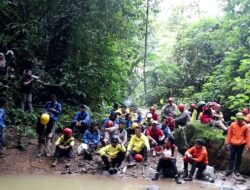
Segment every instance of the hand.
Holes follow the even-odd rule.
[[[81,126],[81,122],[77,122],[76,125],[77,127]]]
[[[153,144],[157,145],[158,143],[154,140],[153,139],[152,144]]]

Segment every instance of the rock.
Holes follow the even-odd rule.
[[[155,185],[151,185],[146,189],[149,190],[160,190],[159,186]]]
[[[204,171],[203,170],[202,174],[205,179],[208,179],[208,181],[213,182],[215,181],[215,171],[214,167],[208,165]]]

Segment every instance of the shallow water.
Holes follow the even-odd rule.
[[[161,190],[190,190],[188,189],[197,190],[213,190],[218,189],[206,183],[203,184],[194,182],[190,182],[185,184],[177,185],[174,181],[169,179],[159,180],[156,182],[152,182],[151,180],[129,179],[120,178],[112,177],[83,175],[58,176],[40,176],[36,175],[28,176],[22,175],[18,176],[4,175],[0,175],[0,190],[146,190],[148,186],[153,184],[159,186]]]

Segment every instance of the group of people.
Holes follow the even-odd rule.
[[[78,112],[75,115],[70,126],[64,127],[62,135],[58,137],[55,141],[56,146],[54,155],[55,159],[52,164],[54,168],[62,156],[66,156],[68,160],[66,167],[70,166],[73,154],[75,144],[74,133],[78,133],[82,134],[82,143],[77,150],[78,155],[83,154],[86,159],[92,159],[94,153],[99,154],[102,159],[106,169],[111,174],[116,174],[121,167],[122,163],[126,166],[133,166],[136,162],[140,162],[147,167],[148,155],[156,158],[157,154],[160,155],[153,180],[157,180],[161,172],[166,176],[170,176],[174,177],[177,183],[181,183],[181,179],[176,164],[178,149],[173,136],[174,130],[180,126],[188,127],[188,123],[193,119],[200,119],[201,123],[204,123],[219,127],[223,129],[221,123],[225,123],[218,103],[208,103],[200,102],[196,105],[192,103],[188,110],[184,104],[175,105],[173,98],[169,98],[161,110],[160,117],[157,112],[156,107],[152,106],[144,117],[141,112],[137,110],[133,106],[127,107],[123,105],[120,106],[116,103],[101,126],[97,121],[92,121],[90,113],[85,105],[81,105]],[[250,144],[249,130],[250,116],[247,108],[241,112],[236,114],[236,121],[231,124],[230,127],[225,129],[227,131],[226,146],[230,152],[230,157],[229,166],[226,175],[231,175],[234,171],[236,175],[239,175],[242,154],[245,146]],[[62,111],[62,106],[57,100],[56,96],[52,95],[50,101],[45,104],[44,111],[38,119],[37,123],[38,143],[38,157],[44,156],[50,156],[49,149],[51,142],[55,135],[56,124]],[[196,178],[203,178],[202,173],[208,164],[208,153],[206,149],[206,143],[201,139],[197,139],[194,146],[187,150],[183,158],[184,166],[184,173],[183,178],[187,181],[192,181],[197,167],[198,169]],[[5,124],[5,111],[7,104],[7,99],[1,99],[0,104],[0,154],[2,154]],[[191,164],[191,169],[188,173],[188,165]]]

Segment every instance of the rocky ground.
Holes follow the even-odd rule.
[[[1,158],[0,170],[0,174],[10,174],[14,175],[29,174],[39,174],[43,175],[50,174],[60,175],[71,174],[81,174],[104,175],[109,175],[108,172],[103,170],[103,164],[98,154],[95,154],[93,160],[89,161],[88,160],[84,160],[83,156],[79,156],[74,153],[74,158],[72,162],[70,167],[65,167],[66,163],[66,159],[62,159],[55,168],[51,167],[51,163],[53,162],[53,157],[42,157],[38,158],[36,157],[37,151],[37,140],[34,139],[29,141],[27,149],[25,151],[21,151],[15,148],[10,148],[10,147],[5,150],[5,154],[4,158]],[[123,165],[117,175],[119,177],[137,178],[150,179],[154,174],[155,169],[158,161],[158,157],[154,157],[150,156],[148,162],[148,166],[146,167],[139,163],[134,166],[127,169],[125,173],[122,173]],[[250,189],[250,180],[248,177],[244,178],[236,178],[233,174],[230,178],[225,178],[221,171],[216,174],[216,180],[213,185],[220,187],[238,190],[243,190]],[[183,169],[183,165],[181,155],[178,156],[177,165],[181,173]],[[53,155],[54,147],[53,145],[51,148],[51,155]],[[77,142],[75,148],[81,143]],[[209,183],[207,182],[200,182],[203,183]]]

